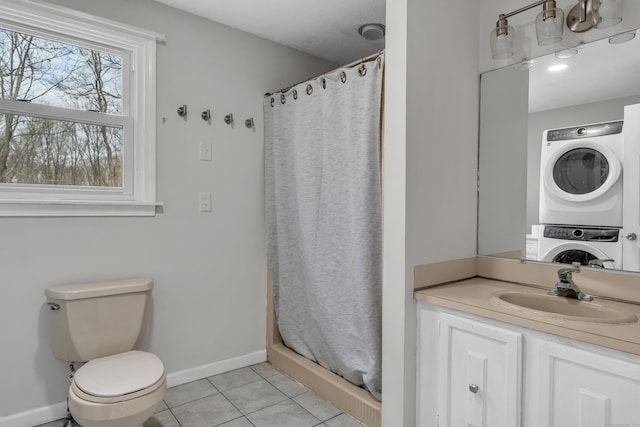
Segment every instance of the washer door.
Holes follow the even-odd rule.
[[[620,161],[615,154],[608,146],[592,141],[574,141],[563,145],[550,156],[545,166],[543,178],[546,189],[553,195],[560,199],[572,202],[583,202],[593,200],[603,195],[613,187],[620,177],[622,168]]]
[[[609,259],[610,257],[599,249],[587,244],[573,242],[559,245],[549,250],[543,257],[542,261],[567,264],[578,262],[582,265],[588,265],[589,261],[597,259]],[[613,268],[616,266],[611,262],[604,262],[604,268]]]

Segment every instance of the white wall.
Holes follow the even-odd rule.
[[[526,186],[527,168],[527,134],[522,130],[527,128],[528,110],[529,72],[518,72],[509,67],[482,74],[481,82],[481,94],[480,107],[482,118],[480,127],[478,189],[480,195],[478,213],[478,253],[484,255],[493,255],[507,252],[520,251],[519,257],[525,249],[524,235],[526,211],[526,192],[522,190]]]
[[[51,284],[111,279],[145,275],[155,278],[153,316],[148,348],[162,358],[169,374],[258,352],[265,349],[265,304],[266,260],[263,199],[262,95],[333,68],[332,64],[239,31],[166,7],[150,0],[52,0],[61,5],[165,34],[167,45],[158,45],[157,102],[157,195],[165,211],[152,218],[0,218],[0,269],[2,273],[2,307],[0,314],[0,425],[2,417],[61,402],[66,398],[67,365],[53,358],[49,346],[44,289]],[[199,213],[197,207],[197,192],[213,192],[213,213]],[[198,145],[201,140],[213,143],[213,162],[198,162]],[[189,111],[186,121],[176,115],[176,108],[187,103]],[[213,117],[210,125],[200,119],[200,112],[210,107]],[[236,125],[224,125],[223,116],[233,112]],[[245,129],[244,119],[253,117],[257,128]]]
[[[413,270],[416,265],[469,257],[476,254],[476,193],[478,102],[479,85],[477,33],[478,17],[478,3],[464,0],[387,0],[387,60],[385,98],[384,240],[383,329],[383,427],[415,426],[415,387],[416,315],[413,297]]]

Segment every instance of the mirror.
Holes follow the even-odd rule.
[[[483,73],[481,79],[478,203],[478,254],[548,262],[579,262],[584,265],[640,272],[640,237],[640,207],[640,132],[634,134],[640,120],[640,29],[635,39],[619,44],[610,44],[609,38],[581,45],[566,53],[578,53],[562,60],[553,54]],[[569,68],[555,72],[549,71],[549,66],[565,63]],[[633,33],[625,30],[625,38]]]

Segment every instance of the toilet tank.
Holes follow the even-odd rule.
[[[49,311],[50,340],[54,356],[59,359],[71,362],[82,362],[105,356],[129,351],[140,345],[146,336],[153,283],[151,278],[132,279],[80,284],[55,285],[45,289]]]

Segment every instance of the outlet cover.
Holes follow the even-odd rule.
[[[212,210],[212,196],[211,192],[201,192],[198,194],[199,198],[199,211],[202,212],[211,212]]]

